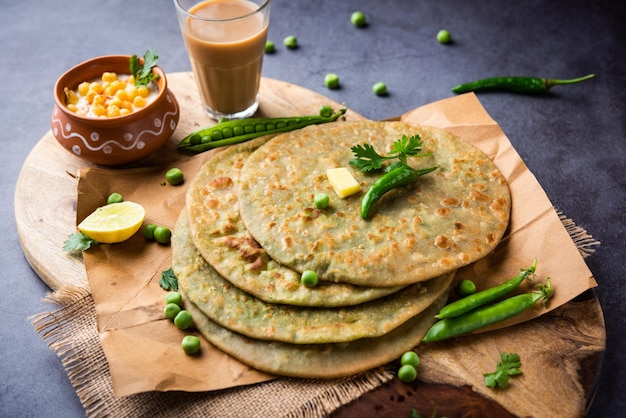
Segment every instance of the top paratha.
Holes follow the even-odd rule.
[[[395,286],[418,282],[455,270],[485,256],[498,244],[508,225],[511,201],[509,189],[505,179],[489,158],[482,152],[454,135],[439,129],[414,126],[399,122],[380,122],[361,121],[309,127],[275,137],[255,151],[246,161],[240,174],[239,199],[241,217],[249,232],[272,258],[298,271],[315,270],[324,280],[349,283],[364,286]],[[362,220],[359,213],[360,198],[379,175],[365,174],[350,168],[362,188],[362,192],[344,199],[338,199],[326,177],[326,169],[338,167],[348,167],[353,156],[351,146],[369,142],[380,154],[388,152],[393,142],[404,135],[420,134],[424,152],[432,152],[432,156],[410,160],[410,164],[417,168],[438,165],[439,170],[419,178],[414,184],[387,193],[372,209],[370,219]],[[313,196],[321,191],[331,195],[331,206],[321,211],[313,206]]]
[[[402,287],[370,288],[340,283],[320,282],[317,286],[310,288],[302,284],[299,273],[271,259],[267,254],[249,234],[240,218],[237,194],[237,184],[241,168],[250,154],[270,138],[264,137],[231,147],[215,156],[202,166],[200,170],[189,186],[186,198],[186,203],[192,239],[197,249],[212,267],[227,280],[239,288],[266,302],[303,306],[329,307],[355,305],[389,295]]]

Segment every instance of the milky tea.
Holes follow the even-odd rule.
[[[244,118],[252,115],[258,107],[258,95],[264,51],[269,23],[269,0],[208,0],[200,2],[192,0],[175,0],[180,27],[203,104],[209,115],[216,119]]]

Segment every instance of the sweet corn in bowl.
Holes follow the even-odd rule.
[[[95,58],[79,64],[68,71],[57,80],[54,90],[55,105],[52,113],[51,124],[53,135],[63,147],[77,157],[95,164],[109,166],[122,165],[138,161],[159,150],[169,139],[176,128],[179,118],[179,106],[174,96],[168,88],[166,76],[160,67],[156,66],[151,69],[156,78],[146,86],[135,86],[134,80],[130,73],[129,65],[131,57],[126,55],[114,55]]]

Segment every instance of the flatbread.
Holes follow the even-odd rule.
[[[172,239],[172,267],[178,279],[179,286],[205,315],[221,326],[255,339],[278,341],[296,344],[311,344],[347,342],[362,338],[372,338],[386,334],[429,307],[440,296],[446,292],[455,273],[446,274],[431,280],[409,286],[389,296],[359,305],[339,308],[311,308],[267,303],[244,292],[224,279],[211,267],[197,250],[191,240],[187,215],[184,210],[177,222]]]
[[[253,141],[240,144],[218,154],[202,166],[189,186],[186,198],[186,202],[193,242],[198,250],[214,269],[224,278],[244,291],[266,302],[305,306],[329,307],[355,305],[385,296],[400,290],[402,286],[385,288],[372,288],[323,282],[312,288],[303,285],[300,278],[301,274],[271,259],[263,249],[249,234],[240,217],[237,193],[237,185],[241,168],[248,157],[270,137],[264,137]]]
[[[273,259],[297,271],[314,270],[323,280],[375,287],[404,285],[426,280],[453,271],[485,256],[496,247],[508,226],[511,202],[510,192],[505,179],[490,159],[481,151],[447,131],[395,122],[357,121],[309,127],[274,137],[249,156],[242,169],[239,184],[239,202],[241,217],[248,231]],[[360,216],[360,199],[380,174],[365,174],[349,166],[354,145],[369,143],[381,154],[388,153],[393,142],[405,135],[416,135],[421,135],[424,152],[432,152],[432,157],[410,158],[410,164],[416,168],[439,166],[436,171],[421,177],[411,185],[392,190],[373,206],[370,218],[363,220]],[[362,187],[362,192],[344,199],[338,198],[327,179],[326,169],[348,166]],[[317,210],[313,204],[314,194],[325,192],[331,197],[330,209]]]
[[[292,344],[252,339],[232,331],[219,325],[206,316],[202,311],[185,297],[184,306],[194,317],[194,324],[207,341],[219,349],[242,362],[258,370],[277,375],[305,378],[314,378],[327,379],[353,375],[385,364],[398,359],[405,352],[416,347],[435,320],[435,315],[446,302],[447,290],[422,312],[394,330],[381,337],[360,339],[352,342],[331,344]]]

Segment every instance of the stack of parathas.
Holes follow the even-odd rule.
[[[433,322],[435,314],[446,301],[455,270],[485,256],[498,244],[509,222],[510,196],[507,183],[486,154],[445,131],[394,122],[359,121],[313,126],[271,138],[265,137],[225,149],[205,164],[189,186],[185,209],[178,220],[172,243],[174,269],[198,330],[215,346],[252,367],[274,374],[325,379],[357,373],[399,358],[403,352],[416,346]],[[361,196],[379,176],[351,170],[363,191],[341,200],[326,179],[327,168],[348,167],[354,145],[368,143],[383,155],[399,137],[420,134],[423,144],[422,150],[433,155],[410,160],[416,168],[436,165],[440,168],[408,186],[394,190],[377,202],[369,219],[361,219],[359,211]],[[310,288],[301,284],[300,277],[304,270],[315,270],[321,279],[318,285]],[[322,192],[332,197],[329,208],[315,209],[313,195]]]

